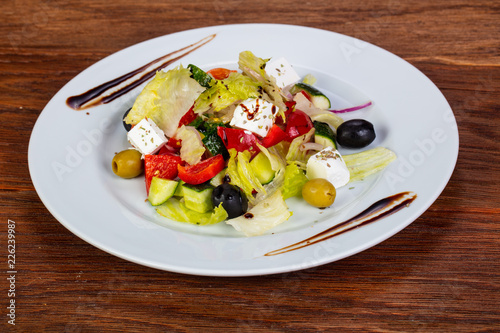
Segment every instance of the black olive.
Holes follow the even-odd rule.
[[[128,114],[130,112],[131,108],[129,108],[124,114],[122,120],[123,118],[123,124],[127,132],[131,130],[132,126],[131,124],[124,123],[126,122],[124,120],[125,118]]]
[[[374,141],[375,137],[376,137],[374,129],[373,124],[363,119],[352,119],[354,120],[349,120],[341,124],[337,129],[337,142],[342,146],[348,148],[361,148],[365,147]]]
[[[215,188],[212,193],[212,203],[216,208],[221,202],[224,209],[225,209],[228,214],[228,218],[234,218],[243,215],[247,211],[248,207],[248,202],[246,197],[244,193],[237,187],[227,183],[223,183]]]

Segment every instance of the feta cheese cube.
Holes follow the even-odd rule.
[[[350,173],[340,153],[334,147],[328,147],[310,157],[307,163],[306,177],[309,179],[320,178],[327,179],[336,188],[346,185],[350,179]]]
[[[144,118],[128,132],[127,137],[130,144],[144,155],[149,154],[154,154],[168,141],[163,131],[150,119]]]
[[[299,75],[295,71],[285,58],[282,57],[275,60],[270,60],[266,65],[265,70],[268,75],[274,77],[279,88],[283,88],[287,86],[295,83],[299,81],[300,79]]]
[[[236,127],[252,132],[264,138],[273,125],[278,109],[273,104],[262,99],[248,99],[236,106],[230,125]]]

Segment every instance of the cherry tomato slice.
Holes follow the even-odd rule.
[[[231,70],[223,68],[214,68],[208,71],[207,70],[207,74],[211,75],[214,79],[218,80],[222,80],[227,78],[232,72],[236,72],[235,70]]]
[[[290,114],[287,118],[286,134],[288,135],[288,140],[291,141],[295,138],[301,135],[308,133],[313,127],[312,121],[308,115],[302,111],[296,110]]]

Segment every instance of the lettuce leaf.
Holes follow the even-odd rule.
[[[271,165],[271,169],[276,172],[277,171],[285,167],[286,166],[286,162],[282,156],[272,147],[268,149],[263,146],[257,142],[256,144],[257,146],[260,150],[269,160]]]
[[[136,124],[145,117],[154,121],[165,133],[168,137],[172,137],[177,129],[180,120],[193,105],[194,102],[205,89],[197,81],[192,78],[189,69],[185,68],[181,65],[168,71],[158,71],[155,76],[145,87],[136,99],[130,112],[124,120],[128,124]]]
[[[238,153],[235,148],[232,148],[228,150],[230,157],[228,161],[227,160],[227,165],[226,174],[229,176],[231,184],[237,186],[243,190],[243,183],[238,172],[237,165],[237,160],[236,160]]]
[[[303,170],[295,163],[290,163],[292,164],[287,165],[285,169],[284,182],[282,189],[282,193],[285,200],[291,197],[296,196],[302,193],[302,188],[308,180]]]
[[[236,230],[244,233],[248,237],[260,235],[289,219],[292,214],[289,210],[280,191],[278,190],[265,200],[260,202],[248,211],[245,216],[241,216],[226,221],[226,223],[233,226]]]
[[[239,54],[239,67],[243,73],[247,75],[260,84],[269,98],[269,102],[273,103],[283,113],[287,110],[286,106],[284,102],[281,88],[277,86],[275,78],[268,75],[265,71],[265,67],[269,59],[263,59],[256,56],[251,51],[244,51]]]
[[[182,141],[182,145],[180,151],[180,155],[181,159],[192,165],[199,163],[206,149],[202,141],[201,137],[199,133],[194,127],[182,125],[175,133],[175,138]]]
[[[350,182],[361,180],[371,175],[380,171],[397,158],[395,152],[383,147],[378,147],[361,152],[342,156],[350,173]]]
[[[195,103],[194,112],[200,114],[212,109],[216,112],[220,111],[243,99],[256,98],[259,96],[259,84],[248,77],[240,73],[233,72],[225,80],[213,80],[211,87],[204,91],[197,99]]]
[[[316,83],[317,79],[311,74],[307,74],[303,79],[302,82],[309,85],[314,85]]]
[[[255,198],[258,193],[265,193],[266,190],[257,178],[249,162],[251,156],[250,151],[238,152],[233,148],[228,150],[230,155],[227,165],[227,169],[226,173],[231,180],[230,183],[242,189],[250,204],[255,204]]]
[[[200,213],[187,208],[183,202],[176,198],[170,198],[168,201],[161,205],[156,209],[159,214],[172,220],[180,222],[183,222],[200,225],[206,225],[215,224],[224,221],[228,217],[227,213],[224,209],[221,204],[217,207],[215,207],[213,211],[204,213]]]
[[[255,201],[258,202],[265,200],[274,193],[274,192],[282,187],[284,180],[286,162],[284,158],[284,155],[279,148],[279,144],[269,148],[266,148],[257,143],[257,145],[262,153],[266,155],[270,161],[272,170],[275,171],[275,175],[273,179],[269,184],[263,185],[265,192],[256,193],[255,197]]]
[[[306,163],[311,154],[307,150],[301,149],[302,145],[310,141],[316,129],[312,128],[309,132],[303,135],[299,136],[292,140],[287,153],[286,158],[287,162],[294,162],[302,164],[304,168]]]

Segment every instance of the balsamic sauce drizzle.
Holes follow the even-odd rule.
[[[143,66],[112,80],[93,88],[86,92],[79,95],[72,96],[67,99],[66,104],[73,109],[79,111],[102,104],[106,104],[127,93],[136,87],[148,80],[155,75],[157,71],[162,69],[192,52],[216,38],[216,34],[212,34],[195,43],[156,59]],[[138,76],[136,79],[114,91],[106,94],[109,90],[122,84],[126,81],[135,77]],[[148,69],[153,66],[155,68]]]
[[[272,256],[288,252],[309,246],[334,237],[351,230],[377,221],[396,212],[405,207],[408,207],[417,197],[416,193],[412,192],[403,192],[380,200],[376,202],[359,214],[349,219],[326,230],[304,240],[277,250],[266,253],[265,256]]]

